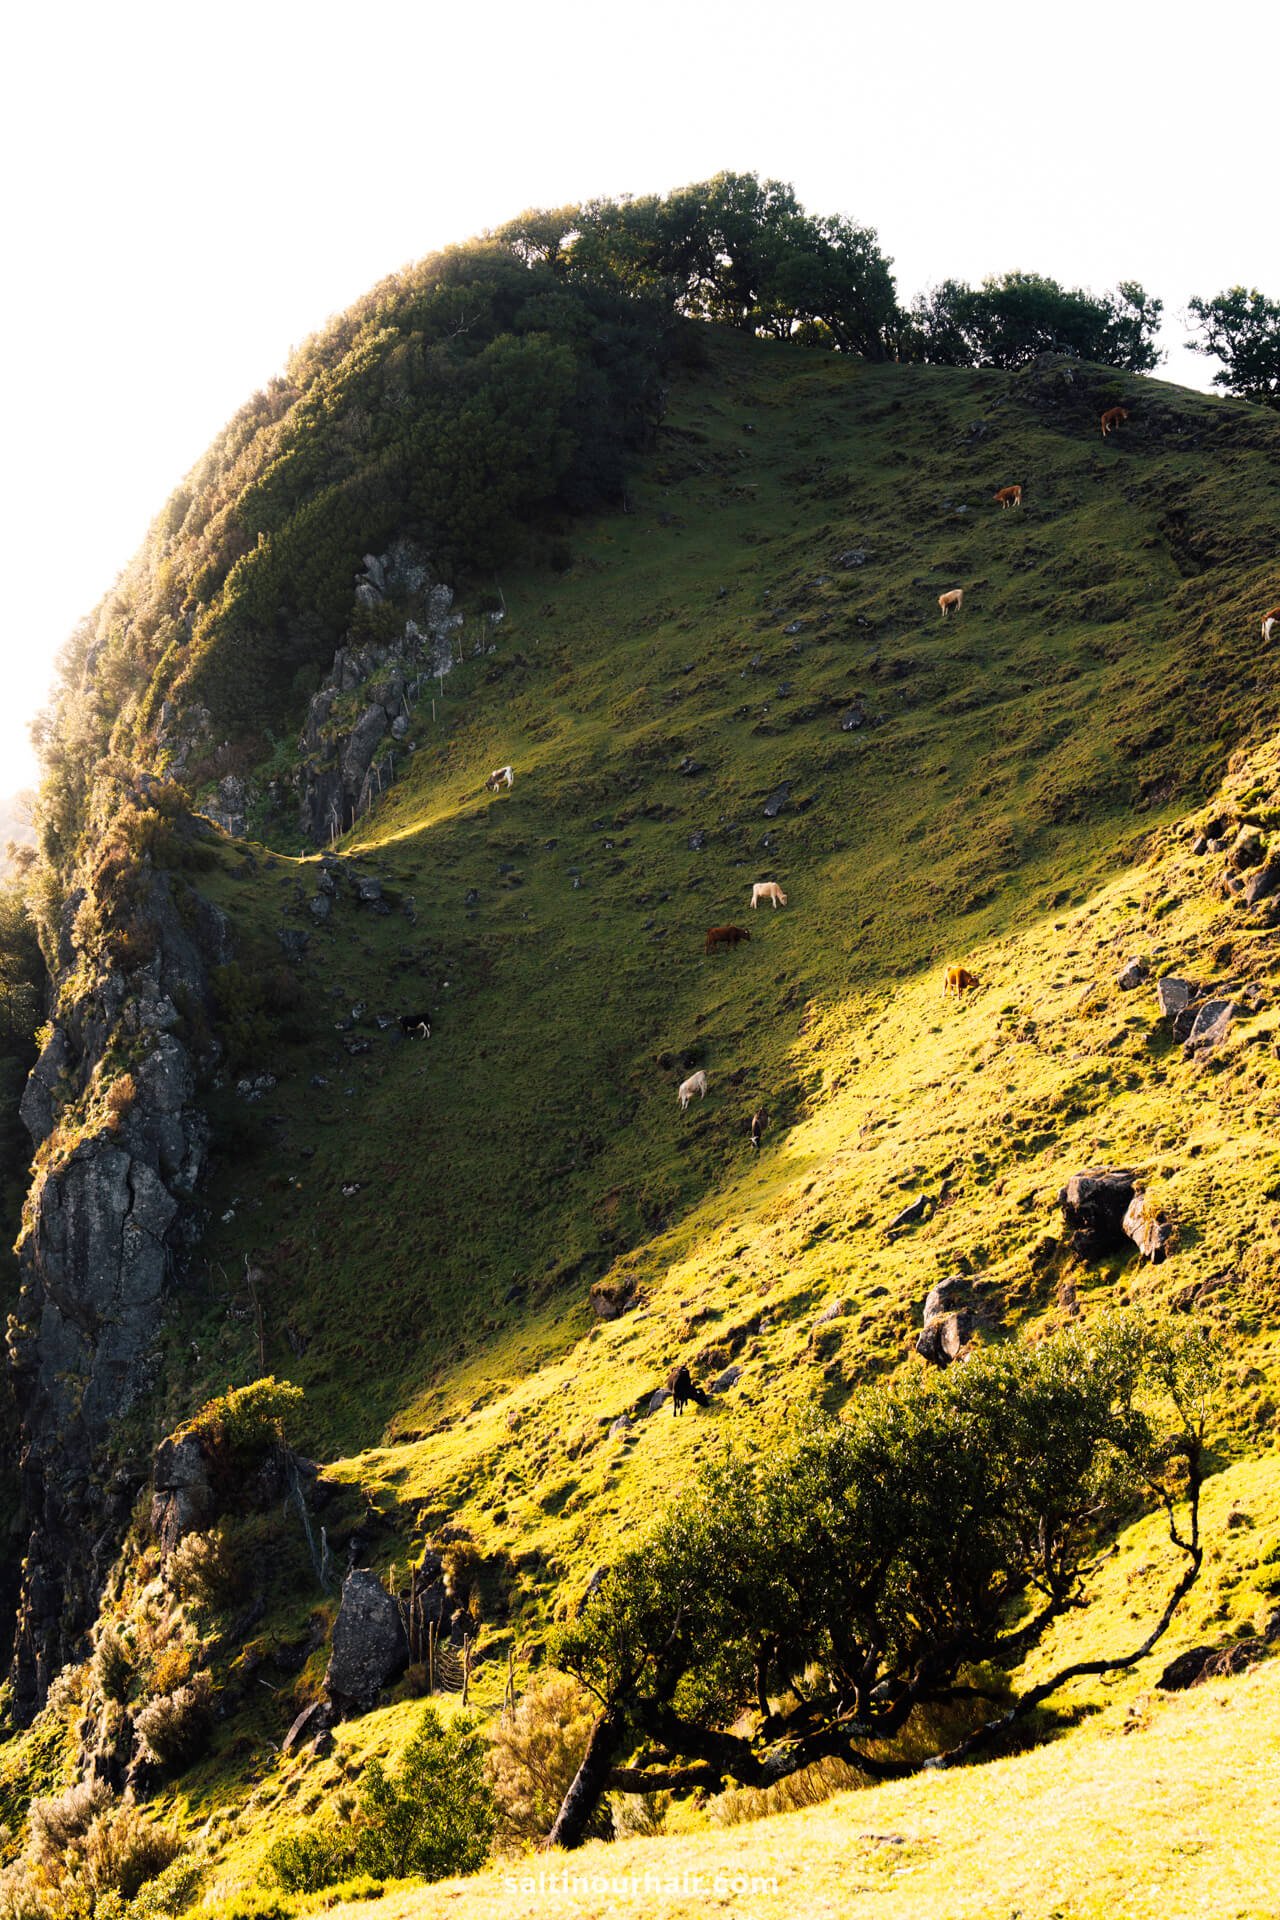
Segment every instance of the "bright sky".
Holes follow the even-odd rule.
[[[47,0],[11,10],[0,44],[7,82],[0,122],[0,164],[6,185],[3,365],[7,378],[3,496],[6,696],[0,706],[0,795],[32,780],[25,725],[46,694],[54,654],[139,546],[149,520],[237,406],[282,366],[289,349],[389,270],[535,206],[670,189],[726,168],[790,180],[811,212],[842,212],[877,229],[905,300],[931,281],[1025,268],[1098,290],[1132,277],[1165,300],[1170,357],[1163,375],[1205,386],[1214,366],[1180,351],[1185,300],[1241,281],[1280,296],[1272,152],[1280,11],[1258,7],[1246,45],[1226,10],[1182,31],[1177,13],[1128,0],[1085,0],[1065,11],[943,5],[864,7],[833,0],[784,7],[775,0],[651,0],[633,10],[582,0],[363,0],[220,0],[217,6],[143,0]]]

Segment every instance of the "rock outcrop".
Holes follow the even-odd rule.
[[[1125,1169],[1092,1169],[1073,1175],[1058,1197],[1073,1251],[1083,1259],[1101,1258],[1120,1249],[1127,1237],[1137,1248],[1142,1257],[1157,1263],[1165,1258],[1176,1237],[1176,1226],[1164,1209],[1153,1204],[1135,1172]]]
[[[409,1646],[398,1604],[372,1572],[353,1569],[344,1583],[340,1608],[334,1625],[331,1656],[324,1683],[329,1698],[340,1711],[361,1713],[370,1710],[380,1689],[401,1673],[409,1663]]]
[[[66,901],[53,977],[56,1017],[20,1107],[38,1152],[18,1250],[21,1290],[8,1336],[8,1357],[21,1427],[21,1499],[26,1539],[12,1665],[15,1713],[29,1721],[94,1615],[101,1586],[146,1470],[119,1446],[119,1424],[151,1383],[154,1345],[175,1265],[195,1231],[191,1201],[205,1163],[210,1132],[195,1097],[197,1065],[181,1029],[179,1005],[209,1004],[209,969],[231,958],[229,927],[221,913],[188,889],[179,908],[175,876],[142,863],[132,879],[129,946],[123,953],[80,932],[81,889]],[[198,839],[201,829],[186,817],[174,831]]]
[[[347,830],[396,776],[397,755],[403,756],[411,705],[433,677],[444,678],[454,664],[464,616],[454,609],[452,589],[433,580],[427,561],[405,540],[382,556],[367,555],[355,590],[358,604],[404,618],[400,635],[381,643],[347,644],[336,651],[330,673],[310,702],[301,738],[300,826],[311,843],[321,845]],[[477,646],[488,648],[497,615],[486,615]]]

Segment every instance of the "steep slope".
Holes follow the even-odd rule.
[[[342,1526],[382,1566],[452,1532],[475,1547],[485,1618],[476,1683],[486,1697],[508,1655],[535,1660],[548,1620],[725,1434],[764,1437],[788,1400],[828,1399],[908,1360],[924,1292],[948,1273],[969,1276],[983,1337],[1117,1299],[1175,1301],[1219,1320],[1240,1373],[1223,1418],[1239,1452],[1270,1444],[1277,1057],[1268,895],[1248,905],[1221,880],[1266,871],[1280,810],[1277,672],[1257,650],[1255,610],[1272,602],[1278,428],[1251,410],[1050,360],[1019,376],[850,363],[792,348],[711,337],[706,364],[676,377],[658,444],[618,512],[572,523],[563,570],[502,574],[506,618],[413,703],[398,779],[327,858],[304,853],[279,798],[282,754],[248,780],[248,807],[270,845],[195,838],[200,870],[170,865],[175,943],[195,887],[211,928],[171,1028],[194,1077],[180,1111],[212,1116],[213,1157],[177,1288],[156,1289],[151,1398],[136,1409],[123,1506],[145,1473],[145,1445],[231,1381],[285,1372],[307,1392],[302,1443],[359,1494]],[[1078,1260],[1065,1244],[1055,1197],[1070,1172],[1103,1161],[1135,1168],[1179,1220],[1177,1252],[1161,1266]],[[305,1692],[283,1685],[183,1779],[185,1804],[253,1858],[269,1797],[238,1741],[278,1740]],[[1189,1058],[1160,1014],[1149,979],[1167,971],[1222,990],[1237,1016],[1219,1051]],[[708,1415],[678,1423],[641,1417],[677,1357],[708,1378],[741,1368]],[[1122,389],[1133,404],[1123,439],[1099,441],[1097,414]],[[981,985],[959,1005],[941,1002],[942,966],[968,964]],[[786,909],[749,912],[750,883],[772,876],[787,889]],[[707,927],[743,925],[751,942],[707,955]],[[1192,829],[1229,846],[1244,824],[1257,846],[1195,855]],[[709,1091],[682,1114],[674,1088],[699,1066]],[[369,1739],[397,1739],[405,1716],[397,1707],[370,1719]],[[97,1064],[80,1100],[106,1102],[117,1077]],[[1246,1581],[1219,1620],[1245,1620],[1260,1590]],[[86,1107],[46,1164],[83,1149]],[[963,584],[964,613],[943,624],[936,595]],[[1016,478],[1026,504],[1002,514],[990,495]],[[515,787],[487,794],[485,774],[510,761]],[[762,1105],[770,1122],[757,1157],[746,1124]],[[398,1016],[422,1013],[431,1039],[402,1036]],[[1116,977],[1136,957],[1149,983],[1129,992]],[[134,1158],[173,1153],[157,1133]],[[889,1227],[918,1198],[922,1218]]]

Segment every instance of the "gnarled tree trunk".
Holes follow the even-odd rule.
[[[546,1848],[556,1847],[573,1848],[581,1844],[606,1788],[613,1764],[622,1746],[625,1732],[625,1718],[620,1708],[612,1706],[596,1721],[583,1759],[565,1796],[554,1824],[544,1844]]]

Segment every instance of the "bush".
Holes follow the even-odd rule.
[[[487,1762],[487,1773],[498,1803],[502,1835],[514,1841],[537,1841],[546,1835],[582,1759],[594,1720],[594,1708],[589,1695],[572,1679],[555,1673],[523,1693],[510,1720],[503,1720],[495,1730]],[[597,1837],[604,1837],[607,1824],[603,1817],[597,1824]]]
[[[186,1534],[168,1556],[164,1569],[164,1581],[179,1601],[220,1612],[244,1599],[251,1585],[250,1570],[237,1538],[230,1528],[223,1524],[204,1532]]]
[[[212,1684],[208,1672],[200,1671],[188,1683],[149,1702],[135,1717],[135,1725],[151,1758],[160,1765],[179,1769],[196,1757],[204,1748],[212,1715]]]
[[[115,1625],[108,1622],[99,1634],[95,1657],[95,1664],[98,1687],[104,1699],[125,1705],[129,1700],[136,1672],[136,1658],[133,1649]]]
[[[416,1875],[428,1880],[474,1872],[483,1864],[498,1821],[494,1794],[485,1777],[484,1748],[479,1719],[463,1714],[446,1723],[434,1706],[428,1706],[394,1773],[376,1759],[367,1764],[358,1808],[351,1820],[335,1814],[310,1829],[299,1829],[277,1841],[266,1856],[269,1870],[285,1891],[317,1891],[356,1870],[393,1878]]]
[[[209,1457],[233,1457],[246,1464],[268,1452],[272,1446],[283,1444],[286,1419],[300,1410],[304,1397],[302,1389],[268,1375],[242,1388],[232,1389],[204,1405],[182,1429],[196,1438]]]
[[[0,1914],[7,1920],[113,1920],[144,1886],[165,1872],[181,1855],[184,1844],[175,1829],[144,1817],[130,1795],[117,1802],[104,1782],[91,1780],[57,1797],[33,1802],[30,1813],[30,1837],[24,1858],[0,1879]]]

